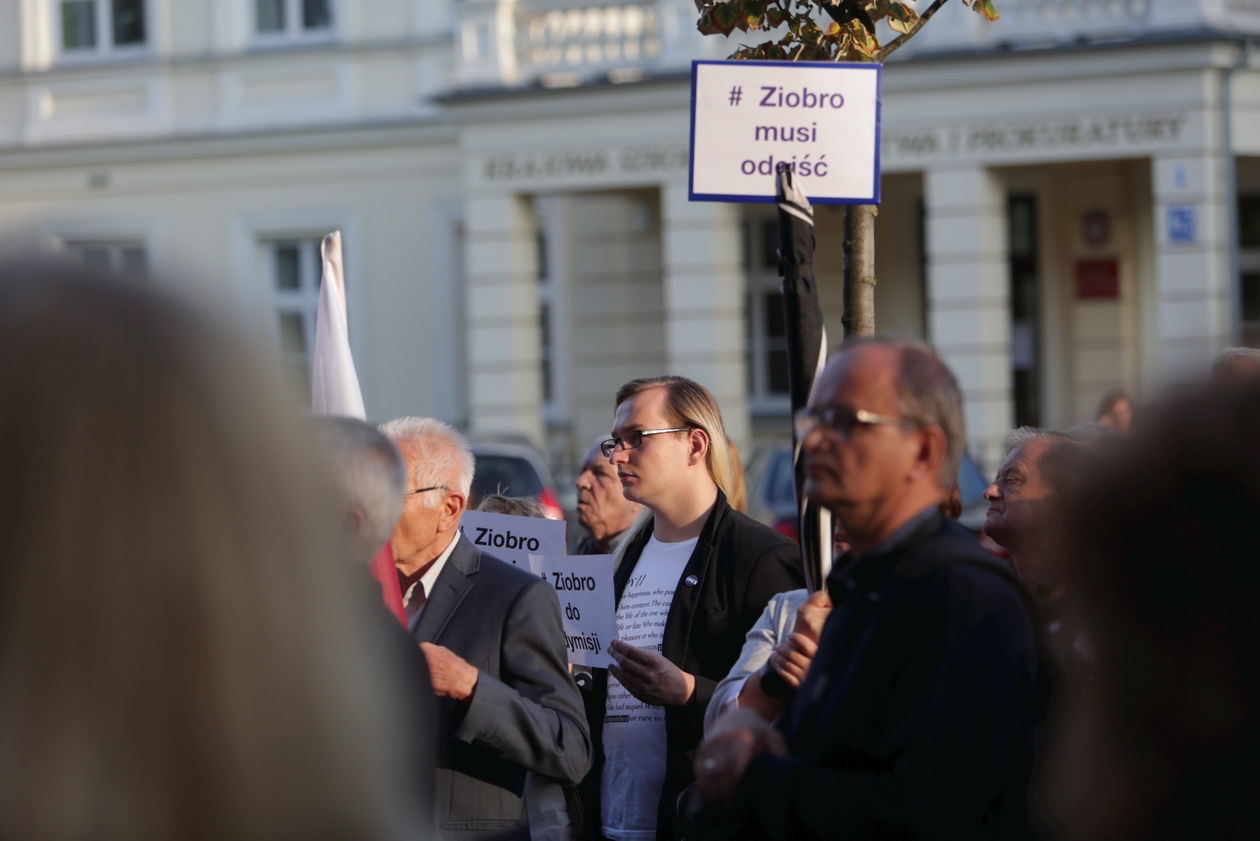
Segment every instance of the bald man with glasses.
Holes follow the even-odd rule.
[[[961,396],[953,374],[928,347],[915,343],[869,339],[851,344],[827,365],[798,424],[807,470],[806,492],[834,513],[851,541],[851,551],[838,560],[826,584],[833,604],[808,673],[776,727],[742,708],[719,722],[697,756],[698,789],[710,804],[739,804],[746,822],[739,837],[785,839],[1030,839],[1027,794],[1046,688],[1030,599],[1015,574],[985,553],[973,535],[940,513],[939,504],[956,474],[964,440]]]

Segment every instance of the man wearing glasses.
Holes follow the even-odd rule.
[[[850,345],[828,364],[799,423],[807,470],[806,492],[834,512],[847,531],[852,550],[837,562],[827,584],[834,605],[810,669],[776,728],[743,709],[720,722],[697,756],[698,787],[706,801],[740,803],[750,824],[744,836],[783,839],[1006,839],[1030,837],[1026,797],[1045,688],[1029,599],[1014,574],[992,560],[972,535],[937,510],[957,470],[964,439],[960,392],[951,371],[926,346],[905,342],[870,340]]]
[[[526,772],[532,772],[531,795],[541,791],[539,783],[556,787],[537,799],[563,809],[564,797],[558,786],[578,784],[590,767],[591,745],[580,694],[568,670],[560,608],[554,590],[535,575],[479,552],[458,530],[470,489],[475,463],[466,441],[450,426],[431,418],[400,418],[380,427],[398,449],[408,476],[402,513],[391,539],[411,632],[426,658],[438,700],[443,744],[438,756],[436,814],[439,829],[445,838],[561,841],[568,816],[531,810],[533,825],[527,819],[523,798]]]
[[[690,753],[699,742],[709,698],[738,656],[746,634],[773,594],[803,586],[798,549],[781,534],[731,509],[725,497],[731,478],[726,434],[716,400],[699,384],[679,376],[634,380],[618,390],[611,437],[600,448],[615,470],[626,498],[647,508],[651,515],[621,541],[613,563],[619,639],[608,648],[618,665],[593,676],[587,710],[596,744],[596,766],[585,785],[587,837],[629,841],[672,839],[677,796],[692,780]]]

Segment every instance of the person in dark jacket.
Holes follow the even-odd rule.
[[[691,754],[701,739],[706,708],[715,687],[737,659],[745,636],[773,594],[803,586],[798,548],[779,533],[733,510],[727,501],[730,471],[724,426],[715,400],[703,386],[678,376],[628,382],[617,394],[613,434],[601,447],[617,471],[626,497],[644,506],[648,513],[623,541],[614,560],[619,638],[609,649],[618,664],[607,672],[597,669],[587,704],[597,761],[584,786],[587,837],[634,841],[673,838],[674,810],[679,793],[692,781]]]
[[[831,509],[845,527],[852,547],[827,580],[833,606],[810,669],[777,729],[746,709],[729,713],[699,752],[697,786],[706,801],[740,803],[750,825],[744,835],[780,839],[1006,839],[1029,837],[1027,796],[1045,687],[1030,599],[1013,573],[992,561],[970,533],[942,515],[938,505],[956,472],[963,441],[961,398],[952,373],[927,347],[911,343],[870,340],[850,346],[827,366],[798,425],[807,459],[807,493]]]

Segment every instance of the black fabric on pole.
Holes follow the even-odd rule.
[[[790,164],[780,163],[776,168],[779,233],[779,271],[782,277],[791,407],[793,415],[808,404],[816,377],[826,360],[826,337],[813,266],[815,242],[812,206],[796,184]],[[811,590],[823,589],[832,561],[832,529],[830,512],[805,497],[803,489],[805,476],[800,445],[793,423],[793,461],[801,550],[807,584]]]

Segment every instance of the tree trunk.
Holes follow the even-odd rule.
[[[878,211],[875,205],[849,205],[845,216],[844,264],[844,310],[843,323],[845,338],[856,336],[869,336],[875,333],[875,317],[874,298],[876,281],[875,270],[875,218]]]

